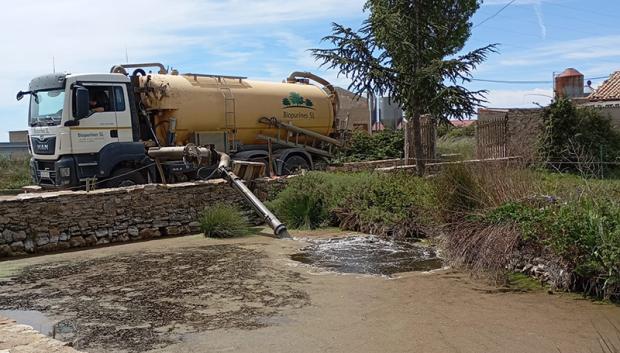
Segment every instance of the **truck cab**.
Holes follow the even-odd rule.
[[[63,187],[78,186],[90,179],[105,179],[112,175],[119,166],[118,162],[140,165],[144,162],[146,157],[144,144],[140,142],[134,99],[130,78],[123,74],[85,74],[81,75],[61,74],[54,74],[37,77],[31,81],[29,91],[18,93],[18,99],[29,94],[30,102],[28,119],[30,145],[32,157],[30,164],[33,181],[44,187]],[[127,166],[135,169],[135,165]]]

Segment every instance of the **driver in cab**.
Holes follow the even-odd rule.
[[[102,112],[106,111],[107,102],[108,98],[105,92],[101,91],[94,91],[90,96],[89,104],[90,106],[90,114],[92,114],[98,112]]]

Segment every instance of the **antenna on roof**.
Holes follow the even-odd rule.
[[[128,56],[128,50],[126,46],[125,49],[125,55],[126,63],[129,63]]]
[[[55,58],[53,55],[52,59],[53,69],[53,73],[55,73]]]

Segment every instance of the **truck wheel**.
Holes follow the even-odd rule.
[[[144,176],[138,172],[132,169],[128,168],[119,168],[114,171],[111,175],[109,180],[106,182],[106,186],[111,188],[137,185],[146,183]]]
[[[282,169],[283,175],[291,175],[299,172],[302,170],[309,170],[310,168],[308,161],[302,157],[297,155],[293,155],[286,159]]]

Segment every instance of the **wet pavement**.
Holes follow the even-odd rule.
[[[426,271],[442,268],[442,260],[438,257],[437,252],[431,245],[416,241],[387,240],[374,236],[370,236],[350,235],[352,236],[326,239],[307,239],[308,245],[295,254],[291,255],[291,259],[317,268],[335,272],[391,276],[398,273],[417,271]]]

